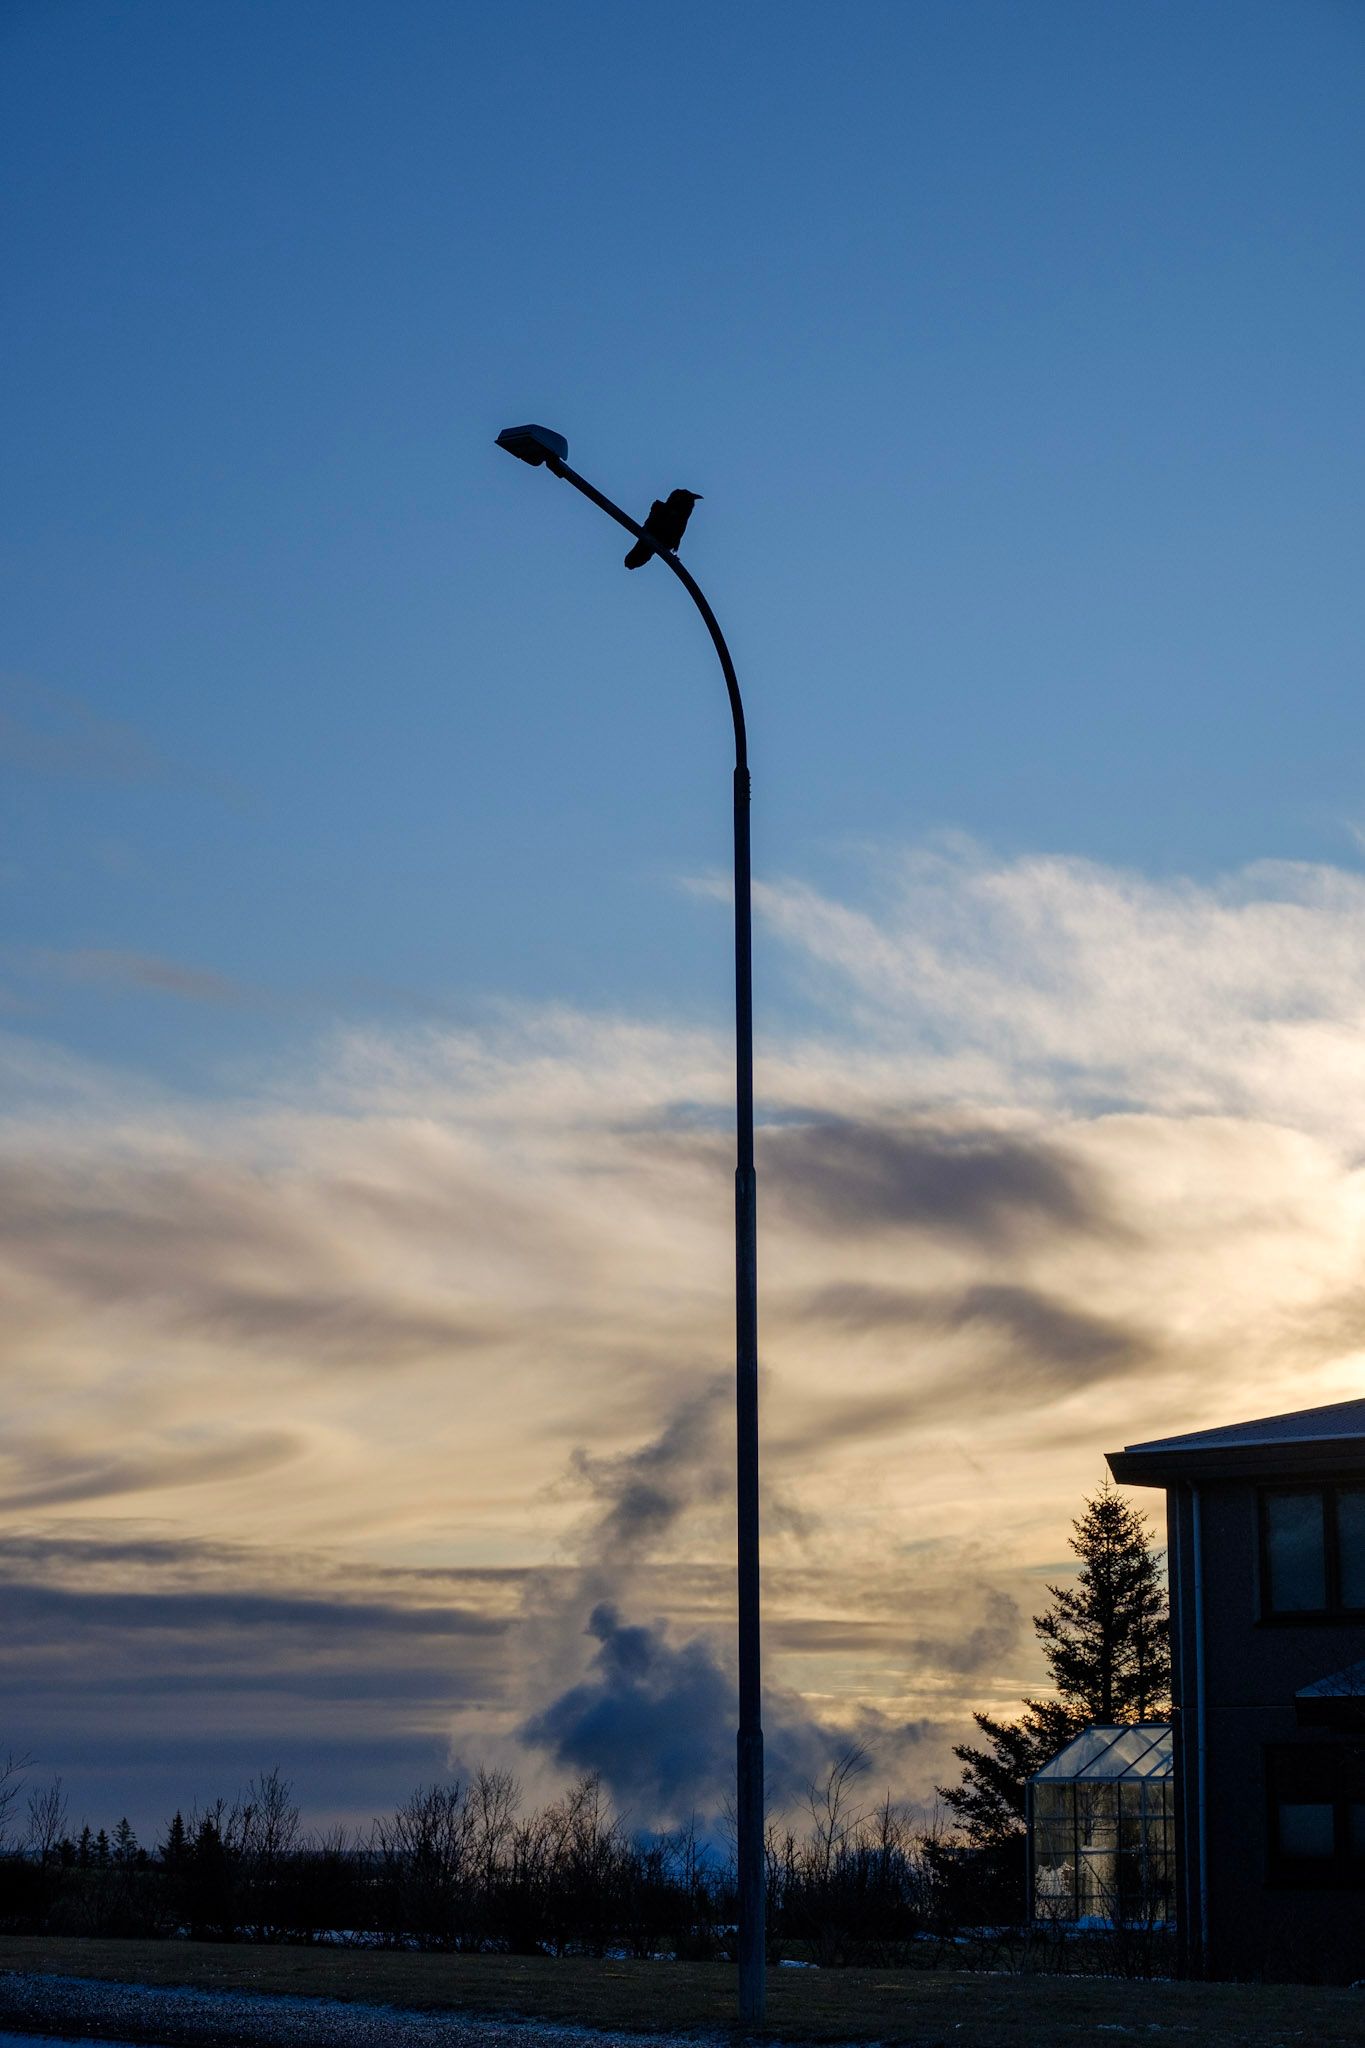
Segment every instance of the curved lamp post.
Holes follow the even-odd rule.
[[[753,1096],[750,834],[750,787],[744,714],[734,665],[718,623],[703,592],[675,554],[657,543],[630,517],[567,464],[567,439],[543,426],[527,425],[500,432],[497,444],[520,459],[567,481],[631,534],[645,542],[686,588],[708,629],[724,674],[734,726],[736,762],[733,785],[737,1101],[736,1268],[739,1724],[737,1738],[737,1813],[739,2017],[744,2025],[760,2026],[764,2014],[765,1878],[761,1704],[757,1366],[756,1205]]]

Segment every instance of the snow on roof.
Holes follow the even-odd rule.
[[[1164,1779],[1173,1776],[1173,1730],[1169,1723],[1146,1723],[1133,1725],[1095,1724],[1087,1728],[1035,1774],[1030,1782],[1077,1781],[1087,1782],[1142,1779]]]

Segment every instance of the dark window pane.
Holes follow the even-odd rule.
[[[1320,1610],[1326,1606],[1325,1564],[1322,1495],[1313,1493],[1268,1495],[1265,1504],[1270,1608],[1285,1613]]]
[[[1353,1800],[1347,1806],[1348,1834],[1348,1853],[1355,1859],[1365,1859],[1365,1803]]]
[[[1338,1532],[1342,1605],[1353,1608],[1365,1608],[1365,1490],[1342,1490],[1337,1497]]]
[[[1311,1859],[1330,1859],[1334,1852],[1334,1807],[1329,1803],[1297,1803],[1281,1800],[1278,1807],[1278,1834],[1281,1853],[1288,1857]]]

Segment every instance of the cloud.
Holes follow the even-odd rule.
[[[0,1456],[0,1513],[13,1513],[23,1509],[105,1499],[119,1495],[220,1482],[271,1471],[296,1459],[305,1447],[303,1438],[290,1432],[257,1432],[204,1446],[162,1446],[139,1457],[91,1460],[37,1440],[19,1440]],[[23,1475],[17,1484],[8,1484],[3,1474],[7,1463]]]
[[[46,1298],[60,1318],[63,1303],[137,1310],[151,1326],[171,1335],[191,1334],[222,1349],[264,1348],[287,1358],[398,1364],[411,1357],[450,1353],[493,1340],[491,1325],[442,1301],[434,1288],[424,1302],[377,1281],[368,1287],[359,1268],[370,1261],[340,1257],[335,1232],[348,1197],[340,1188],[314,1201],[292,1176],[185,1150],[168,1159],[154,1140],[141,1158],[124,1144],[118,1157],[19,1158],[0,1164],[0,1265],[8,1254],[20,1267],[18,1299],[41,1325]]]
[[[208,1637],[228,1632],[282,1630],[336,1640],[359,1633],[369,1636],[499,1636],[507,1629],[504,1621],[450,1607],[404,1607],[374,1602],[260,1594],[242,1589],[231,1592],[84,1592],[11,1580],[5,1584],[6,1628],[16,1644],[35,1634],[47,1638],[58,1630],[111,1630],[121,1634],[140,1631]]]
[[[994,1670],[1018,1642],[1023,1624],[1018,1602],[1005,1591],[988,1587],[984,1593],[985,1612],[981,1620],[959,1632],[944,1636],[911,1635],[906,1648],[910,1656],[937,1669],[967,1675]]]
[[[732,1743],[732,1242],[729,1033],[511,1008],[478,1031],[348,1029],[241,1088],[193,1099],[8,1033],[0,1130],[0,1388],[11,1427],[0,1472],[16,1584],[171,1600],[176,1625],[108,1627],[95,1605],[37,1614],[5,1706],[16,1742],[87,1739],[102,1670],[169,1741],[203,1728],[205,1759],[238,1701],[261,1729],[363,1744],[410,1734],[478,1761],[500,1749],[539,1785],[620,1730],[619,1786],[641,1811],[685,1797]],[[1211,886],[1147,881],[1070,861],[999,862],[952,848],[886,861],[860,906],[789,886],[764,893],[770,929],[827,1013],[824,1030],[760,1032],[760,1266],[766,1597],[774,1743],[794,1778],[849,1733],[870,1729],[903,1790],[925,1789],[973,1704],[1004,1711],[1040,1678],[1026,1618],[1065,1563],[1065,1530],[1110,1447],[1146,1436],[1358,1392],[1365,1349],[1358,1268],[1365,1184],[1365,892],[1355,876],[1259,868]],[[384,1610],[448,1608],[500,1623],[484,1634],[385,1623]],[[289,1627],[229,1606],[249,1597],[323,1603],[291,1651]],[[676,1724],[667,1771],[626,1760]],[[199,1678],[224,1673],[221,1715]]]
[[[1140,1368],[1148,1356],[1140,1331],[1067,1304],[1026,1286],[977,1282],[956,1293],[931,1294],[881,1285],[851,1283],[835,1284],[807,1294],[789,1314],[855,1333],[986,1332],[1000,1340],[993,1354],[978,1354],[975,1376],[1003,1380],[1006,1393],[1025,1376],[1035,1393],[1051,1385],[1066,1390],[1097,1376]]]
[[[37,956],[40,966],[73,982],[99,984],[169,995],[195,1002],[225,1005],[242,1003],[246,993],[239,984],[211,970],[192,967],[154,954],[109,948],[85,948],[46,952]]]
[[[776,1202],[784,1213],[811,1227],[857,1236],[879,1230],[914,1229],[994,1246],[1038,1228],[1099,1230],[1106,1224],[1101,1196],[1077,1164],[1069,1162],[1041,1137],[1028,1140],[977,1130],[848,1121],[766,1131],[763,1142],[764,1199]]]
[[[272,1551],[254,1543],[124,1533],[126,1525],[113,1518],[86,1519],[75,1525],[0,1530],[0,1580],[38,1574],[46,1582],[121,1590],[131,1567],[181,1591],[219,1583],[249,1583],[257,1590],[272,1580],[292,1585],[302,1576],[313,1588],[326,1582],[353,1592],[357,1583],[390,1591],[396,1587],[428,1603],[436,1593],[466,1601],[476,1593],[496,1598],[519,1587],[532,1573],[532,1567],[448,1564],[444,1566],[366,1564],[362,1570],[328,1551]]]
[[[764,917],[819,980],[825,1001],[840,986],[856,1027],[873,1039],[918,1046],[923,1092],[1096,1108],[1127,1106],[1157,1113],[1270,1116],[1325,1133],[1341,1133],[1343,1110],[1358,1135],[1365,1131],[1365,1109],[1354,1116],[1341,1097],[1347,1082],[1360,1102],[1365,1071],[1365,875],[1321,865],[1261,861],[1206,885],[1179,878],[1160,881],[1074,858],[1038,856],[1000,863],[966,840],[887,859],[872,909],[838,903],[801,884],[768,885],[759,894]]]
[[[232,1789],[231,1778],[281,1762],[297,1777],[315,1818],[363,1822],[416,1779],[440,1770],[452,1706],[496,1703],[517,1581],[479,1571],[465,1577],[370,1569],[339,1553],[288,1554],[256,1546],[97,1533],[123,1525],[106,1521],[63,1534],[17,1532],[0,1537],[0,1605],[6,1622],[6,1655],[0,1677],[0,1724],[25,1734],[25,1746],[44,1768],[63,1772],[78,1806],[107,1821],[127,1810],[143,1838],[160,1829],[173,1808]]]

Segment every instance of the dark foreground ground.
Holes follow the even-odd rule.
[[[722,1965],[408,1954],[336,1949],[0,1937],[0,2028],[156,2042],[355,2044],[355,2048],[419,2048],[438,2038],[460,2048],[548,2048],[546,2034],[561,2027],[714,2037],[731,2031],[734,1973]],[[1182,2048],[1235,2043],[1237,2048],[1324,2048],[1365,2043],[1365,1991],[904,1971],[779,1969],[769,1973],[769,2034],[791,2042],[913,2042],[927,2048],[1096,2048],[1133,2037]],[[161,1998],[156,1987],[187,1987],[215,1998]],[[308,2004],[314,2000],[344,2001],[349,2014]],[[540,2024],[517,2035],[519,2018]]]

